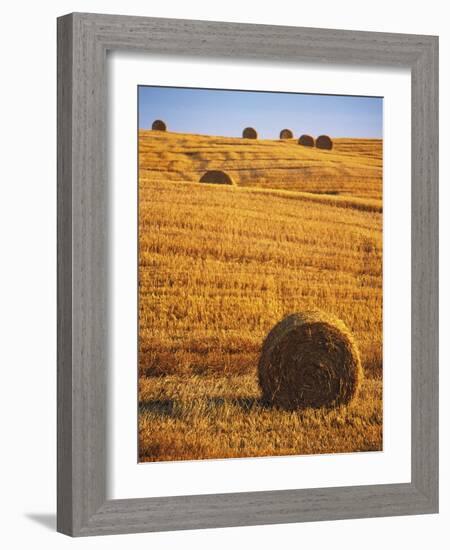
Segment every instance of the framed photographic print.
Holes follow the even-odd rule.
[[[382,450],[382,98],[276,92],[142,86],[138,87],[139,129],[139,456],[141,462],[330,453]],[[284,127],[287,122],[305,127],[305,134]],[[240,127],[246,120],[255,126]],[[326,127],[333,138],[321,133]]]
[[[429,513],[438,511],[438,305],[437,282],[438,42],[437,37],[70,13],[58,20],[58,531],[75,536]]]

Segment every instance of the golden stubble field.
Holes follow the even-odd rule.
[[[382,140],[337,139],[331,152],[297,145],[296,140],[277,141],[201,136],[140,130],[139,139],[139,460],[150,461],[368,451],[382,448]],[[353,333],[360,349],[365,377],[358,397],[349,406],[330,410],[308,410],[289,412],[266,407],[260,402],[256,371],[262,342],[271,327],[289,313],[319,308],[341,318]],[[233,176],[236,186],[197,183],[207,169],[221,169]]]

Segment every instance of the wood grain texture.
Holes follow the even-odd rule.
[[[437,510],[438,503],[438,322],[439,299],[438,294],[438,131],[438,43],[436,39],[421,54],[412,67],[412,163],[412,313],[411,321],[412,359],[412,479],[416,488],[431,499]]]
[[[58,438],[57,453],[57,530],[70,533],[72,522],[72,504],[73,500],[72,467],[72,386],[71,382],[72,362],[72,293],[71,289],[72,269],[71,253],[72,249],[72,233],[71,228],[72,212],[71,179],[72,161],[72,104],[71,100],[72,78],[72,21],[71,16],[58,20],[58,54],[57,63],[58,103],[57,144],[58,142],[57,171],[58,182],[57,189],[58,219],[57,224],[57,276],[58,280],[57,299],[57,360],[58,364],[57,377],[57,390],[58,394],[57,415]]]
[[[75,536],[309,521],[438,512],[438,501],[438,100],[438,37],[334,30],[87,14],[71,14],[58,19],[58,531]],[[106,168],[106,51],[124,49],[181,56],[207,56],[276,61],[399,66],[411,68],[412,82],[412,483],[401,484],[122,500],[107,501],[107,458],[106,454],[108,345],[108,224],[109,198]]]

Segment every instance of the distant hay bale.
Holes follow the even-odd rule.
[[[329,136],[325,135],[320,135],[316,140],[316,147],[320,149],[331,150],[333,146],[333,143]]]
[[[293,132],[289,129],[282,129],[280,133],[280,139],[291,139],[294,137]]]
[[[205,173],[200,179],[200,183],[224,184],[225,185],[235,185],[233,178],[228,174],[222,171],[218,170],[210,170]]]
[[[351,333],[342,322],[338,319],[319,311],[310,311],[289,315],[277,324],[269,333],[264,341],[258,367],[259,384],[262,391],[262,398],[267,403],[286,410],[291,410],[307,408],[334,407],[350,402],[356,394],[362,377],[362,371],[359,353]]]
[[[166,131],[167,129],[167,127],[164,121],[160,120],[155,120],[152,125],[152,130],[161,131]]]
[[[254,128],[250,127],[246,127],[243,131],[242,137],[246,139],[256,139],[258,138],[258,134],[256,130]]]
[[[304,134],[304,135],[301,136],[298,141],[298,144],[309,147],[314,147],[315,141],[314,143],[314,139],[312,136]]]

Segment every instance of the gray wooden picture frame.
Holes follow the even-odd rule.
[[[58,19],[58,432],[57,531],[75,536],[267,524],[430,513],[438,512],[438,37],[304,28],[74,13]],[[106,148],[106,55],[109,50],[131,50],[159,54],[223,57],[337,64],[385,65],[411,68],[412,80],[412,395],[412,476],[411,483],[307,489],[118,500],[107,500],[106,438],[108,341],[108,189]]]

